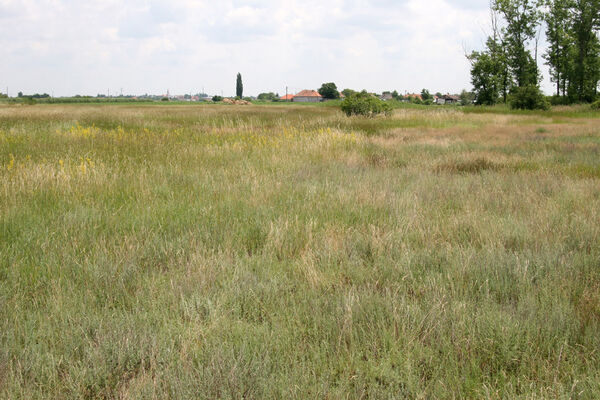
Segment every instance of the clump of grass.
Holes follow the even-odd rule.
[[[389,161],[388,157],[383,150],[373,145],[368,145],[364,148],[363,152],[365,160],[368,166],[377,167],[384,167],[388,165]]]
[[[474,159],[460,160],[454,160],[442,163],[435,167],[436,172],[458,173],[463,174],[478,174],[485,171],[492,170],[492,171],[499,170],[502,166],[483,157],[479,157]]]
[[[573,165],[568,165],[565,169],[565,173],[571,176],[586,179],[600,179],[600,165],[580,164],[575,164]]]

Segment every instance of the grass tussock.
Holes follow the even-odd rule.
[[[402,107],[389,118],[347,118],[335,107],[307,106],[74,105],[0,106],[0,399],[64,398],[105,399],[162,398],[411,398],[600,398],[600,264],[600,142],[598,118],[580,108],[560,108],[544,114],[492,109]]]
[[[435,167],[435,172],[443,172],[467,174],[478,174],[484,171],[492,171],[500,169],[502,167],[497,163],[493,162],[483,157],[467,160],[455,160],[443,163]]]

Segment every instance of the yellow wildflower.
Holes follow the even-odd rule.
[[[13,155],[11,152],[9,162],[7,166],[7,170],[10,171],[14,166],[14,164],[15,160]]]

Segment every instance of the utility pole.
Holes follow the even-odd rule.
[[[286,92],[285,101],[286,101],[290,100],[288,98],[288,86],[286,86]]]

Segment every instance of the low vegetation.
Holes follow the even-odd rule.
[[[527,85],[529,86],[518,87],[514,89],[510,96],[510,105],[512,109],[531,110],[548,110],[550,107],[550,103],[538,87],[534,85]]]
[[[156,105],[70,105],[0,106],[0,399],[71,398],[96,399],[171,398],[299,398],[571,398],[600,398],[600,140],[598,115],[588,107],[563,107],[542,113],[475,107],[459,108],[408,106],[394,110],[388,118],[347,117],[335,106]]]
[[[357,116],[372,117],[381,114],[390,114],[392,110],[392,106],[384,101],[365,91],[353,93],[341,102],[341,110],[348,116],[356,115]]]

